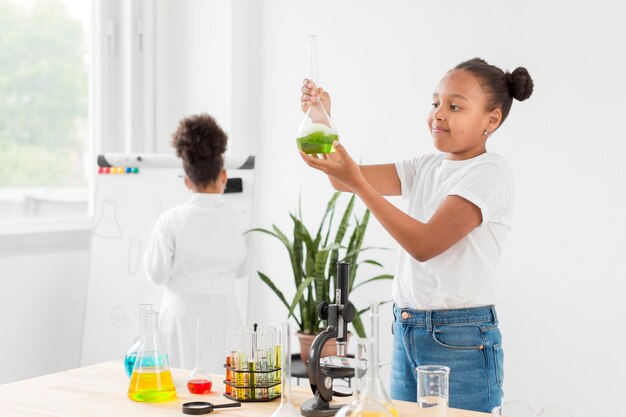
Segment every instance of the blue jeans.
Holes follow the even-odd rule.
[[[449,407],[490,413],[493,408],[500,405],[503,395],[502,387],[503,379],[503,355],[501,334],[499,330],[495,308],[491,306],[462,309],[426,311],[394,307],[394,321],[392,327],[394,335],[391,376],[391,395],[393,399],[416,402],[417,398],[417,383],[415,367],[423,365],[444,365],[450,367],[449,386]]]

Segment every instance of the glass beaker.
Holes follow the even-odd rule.
[[[157,332],[158,324],[158,311],[150,310],[144,313],[145,332],[136,359],[128,390],[128,397],[135,401],[148,402],[154,402],[170,400],[176,398],[176,392],[168,362],[167,355],[159,349]]]
[[[281,325],[281,369],[281,401],[279,407],[272,415],[272,417],[281,417],[300,416],[300,414],[293,405],[291,401],[291,335],[290,324],[284,321]]]
[[[196,363],[195,367],[188,377],[187,383],[188,391],[193,394],[206,394],[210,393],[212,386],[212,379],[206,371],[202,362],[202,347],[200,342],[202,325],[200,317],[196,317]]]
[[[388,405],[371,395],[373,393],[371,389],[373,385],[371,380],[373,368],[378,368],[378,365],[374,363],[374,344],[372,339],[361,338],[357,340],[357,351],[355,357],[354,400],[349,404],[343,407],[337,412],[336,417],[398,417],[397,411],[395,409],[393,414]]]
[[[130,347],[127,352],[124,359],[124,365],[125,371],[128,377],[131,377],[136,359],[136,356],[142,341],[145,331],[144,312],[152,309],[152,304],[138,304],[137,314],[138,322],[138,328],[139,332],[134,342]]]
[[[324,154],[334,152],[333,142],[338,140],[339,134],[336,129],[317,94],[311,102],[297,133],[296,138],[298,149],[308,154]],[[309,38],[310,79],[318,88],[317,40],[316,36],[312,35]]]
[[[449,376],[450,368],[445,366],[433,365],[424,365],[416,368],[417,374],[417,399],[418,411],[417,416],[422,417],[446,417],[448,408],[448,396]]]

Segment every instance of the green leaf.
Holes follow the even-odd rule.
[[[316,251],[316,245],[311,237],[309,232],[303,223],[296,217],[292,213],[290,215],[295,224],[295,232],[296,236],[300,238],[305,244],[307,248],[307,251]]]
[[[277,235],[273,232],[263,228],[252,228],[254,229],[250,229],[243,233],[246,234],[253,232],[260,232],[264,233],[269,234],[277,238],[278,238],[278,235]]]
[[[304,280],[303,280],[297,290],[293,300],[290,306],[288,306],[289,310],[289,316],[293,315],[293,311],[295,307],[300,301],[300,300],[303,296],[304,291],[305,291],[313,279],[313,277],[308,277]]]
[[[319,226],[318,230],[316,234],[316,242],[320,243],[319,242],[321,239],[321,235],[326,219],[329,214],[329,213],[334,212],[334,207],[335,209],[336,202],[341,193],[339,192],[335,192],[327,204],[327,205],[326,209]]]
[[[389,274],[382,274],[384,275],[380,275],[370,278],[355,285],[353,287],[351,290],[352,292],[354,291],[361,286],[362,286],[370,282],[376,281],[379,280],[388,280],[393,279],[394,276]]]
[[[316,297],[318,303],[323,300],[329,301],[328,288],[325,275],[326,265],[328,258],[329,254],[329,250],[325,249],[319,251],[316,255],[315,262],[315,275]]]
[[[367,264],[371,264],[379,267],[383,267],[383,265],[379,262],[374,260],[368,259],[369,260],[361,261],[358,265],[366,263]]]
[[[329,239],[331,231],[333,221],[335,212],[335,207],[333,207],[333,209],[330,215],[330,218],[328,224],[327,230],[324,241],[323,245],[325,248],[328,244]]]
[[[293,245],[281,230],[275,225],[273,225],[273,232],[266,229],[260,228],[250,229],[245,233],[254,232],[259,232],[271,235],[281,241],[287,250],[290,260],[292,267],[294,278],[294,282],[297,288],[300,284],[302,275],[301,268],[301,262],[297,262]]]
[[[289,311],[288,318],[292,315],[300,327],[302,327],[301,322],[293,315],[293,311],[282,293],[275,285],[271,279],[261,272],[257,271],[258,274],[262,281],[269,286],[272,290],[278,297],[288,310]]]
[[[355,195],[353,194],[349,201],[347,205],[336,233],[334,243],[340,245],[343,241],[348,225],[349,219],[352,213],[355,201]],[[331,288],[336,288],[336,264],[338,260],[339,256],[338,249],[334,249],[331,254],[329,268],[328,272],[329,280],[331,284]],[[334,294],[331,299],[331,302],[334,302]]]
[[[294,268],[294,280],[296,288],[298,288],[302,281],[304,273],[302,265],[303,265],[304,254],[303,247],[303,243],[298,231],[301,224],[300,222],[294,222],[293,241],[294,261],[295,259]],[[306,306],[305,301],[301,300],[299,304],[300,317],[304,317]],[[300,330],[303,330],[301,325]]]

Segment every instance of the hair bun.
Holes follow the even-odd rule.
[[[176,149],[177,155],[187,162],[192,164],[198,161],[205,160],[220,160],[226,149],[227,137],[214,118],[206,114],[199,114],[182,120],[173,136],[173,144]]]
[[[527,99],[532,95],[534,84],[532,79],[526,68],[522,67],[518,67],[511,73],[506,72],[506,75],[510,93],[513,98],[519,101],[523,101]]]

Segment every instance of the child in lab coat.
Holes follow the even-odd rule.
[[[222,372],[225,359],[227,329],[240,326],[241,322],[236,306],[234,290],[234,280],[244,275],[247,250],[243,235],[244,229],[242,214],[228,203],[222,196],[226,186],[227,178],[223,157],[227,143],[227,136],[213,118],[205,113],[183,119],[173,135],[172,143],[183,163],[185,174],[184,183],[193,193],[188,202],[168,210],[161,215],[157,222],[147,246],[144,261],[147,276],[152,281],[165,287],[161,306],[160,325],[162,348],[169,354],[171,366],[192,370],[195,366],[196,326],[196,316],[202,319],[201,341],[204,363],[208,372]]]
[[[332,185],[338,190],[352,192],[359,196],[401,248],[392,287],[394,302],[394,341],[391,375],[391,395],[394,399],[416,401],[416,367],[422,365],[445,365],[450,368],[449,403],[451,407],[488,412],[500,404],[503,394],[503,347],[495,306],[498,301],[496,268],[511,225],[514,198],[512,174],[504,156],[487,151],[487,141],[507,117],[514,99],[520,101],[530,98],[534,84],[527,70],[521,66],[510,73],[476,58],[461,63],[446,73],[435,88],[426,126],[439,153],[419,156],[394,163],[377,165],[357,165],[342,144],[336,143],[336,152],[320,159],[315,156],[301,155],[308,165],[327,174]],[[306,79],[302,88],[301,106],[305,112],[313,101],[320,100],[329,113],[330,95]],[[408,212],[403,212],[385,199],[384,195],[400,195],[409,201]]]

